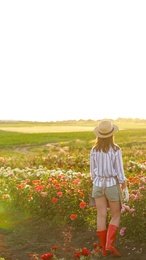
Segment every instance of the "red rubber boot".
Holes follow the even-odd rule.
[[[121,256],[120,252],[118,252],[114,245],[114,241],[115,241],[118,228],[117,226],[110,224],[108,228],[106,241],[105,250],[110,253],[111,253],[115,256],[119,256],[119,257]]]
[[[105,249],[106,240],[107,230],[102,230],[104,231],[96,231],[100,241],[100,245],[102,248],[102,254],[103,256],[107,256],[108,255]]]

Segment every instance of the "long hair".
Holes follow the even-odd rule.
[[[98,137],[96,140],[95,144],[93,148],[97,150],[95,151],[102,151],[106,153],[109,151],[109,150],[111,146],[114,150],[115,151],[119,150],[121,148],[116,144],[114,143],[114,139],[113,135],[111,136],[106,138],[102,138]]]

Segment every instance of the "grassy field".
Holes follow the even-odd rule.
[[[92,147],[96,139],[93,130],[92,126],[92,131],[56,132],[38,133],[16,132],[6,131],[0,130],[0,167],[4,166],[17,167],[24,168],[25,166],[38,165],[36,166],[43,165],[50,167],[50,165],[48,158],[58,155],[61,161],[65,153],[67,157],[77,155],[75,160],[81,156],[82,157],[80,166],[81,170],[88,171],[89,167],[88,163],[90,150]],[[132,129],[126,128],[116,133],[114,138],[116,143],[119,144],[123,152],[123,156],[124,164],[127,164],[127,161],[136,159],[136,161],[141,163],[145,160],[146,142],[146,128],[130,128]],[[57,162],[51,162],[52,167],[60,167],[60,163],[58,159]],[[62,163],[65,167],[66,162]],[[87,165],[84,160],[84,158],[87,162]],[[69,161],[67,158],[65,160]],[[28,127],[28,124],[25,125]]]
[[[1,151],[18,147],[27,146],[41,146],[45,145],[49,143],[62,143],[67,142],[72,144],[74,143],[74,147],[78,146],[87,147],[85,148],[91,147],[91,143],[95,141],[95,136],[93,132],[94,127],[97,125],[97,121],[88,120],[86,121],[81,120],[79,121],[72,121],[43,123],[39,122],[0,122],[0,147]],[[146,145],[146,124],[142,121],[133,121],[129,122],[123,120],[121,121],[114,121],[122,130],[118,132],[115,136],[116,142],[123,147],[135,148],[140,149],[145,149]],[[81,140],[83,143],[75,142],[77,140]]]

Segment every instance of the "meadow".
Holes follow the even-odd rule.
[[[11,122],[0,123],[0,216],[1,214],[0,226],[2,230],[12,230],[22,222],[31,218],[34,220],[47,221],[50,227],[57,227],[61,227],[65,230],[67,230],[64,234],[65,241],[62,246],[57,247],[53,244],[50,250],[47,247],[45,252],[40,251],[31,254],[25,259],[73,259],[68,254],[68,249],[71,249],[72,233],[81,228],[96,230],[96,212],[95,208],[89,206],[89,196],[91,192],[91,183],[89,171],[89,158],[90,150],[95,141],[95,137],[93,133],[93,129],[97,123],[93,121],[78,121],[80,122],[52,123],[47,123]],[[129,122],[123,122],[119,122],[121,130],[115,134],[115,142],[121,146],[123,157],[124,168],[130,194],[130,199],[128,203],[123,205],[119,232],[118,237],[119,245],[126,241],[130,241],[130,243],[137,243],[142,246],[146,241],[145,233],[146,227],[146,125],[141,121],[134,124]],[[71,254],[81,259],[92,259],[99,254],[98,249],[93,247],[92,243],[87,242],[80,248],[76,248]],[[62,247],[62,256],[56,254],[60,249]],[[7,260],[14,258],[6,258],[3,252],[0,256]],[[109,221],[110,215],[107,216]],[[55,249],[52,249],[53,245]]]

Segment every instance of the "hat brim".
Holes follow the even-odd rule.
[[[118,125],[112,124],[113,128],[111,132],[106,134],[101,134],[99,131],[98,125],[94,130],[94,134],[98,137],[103,138],[107,138],[111,136],[119,130],[119,127],[117,126]]]

